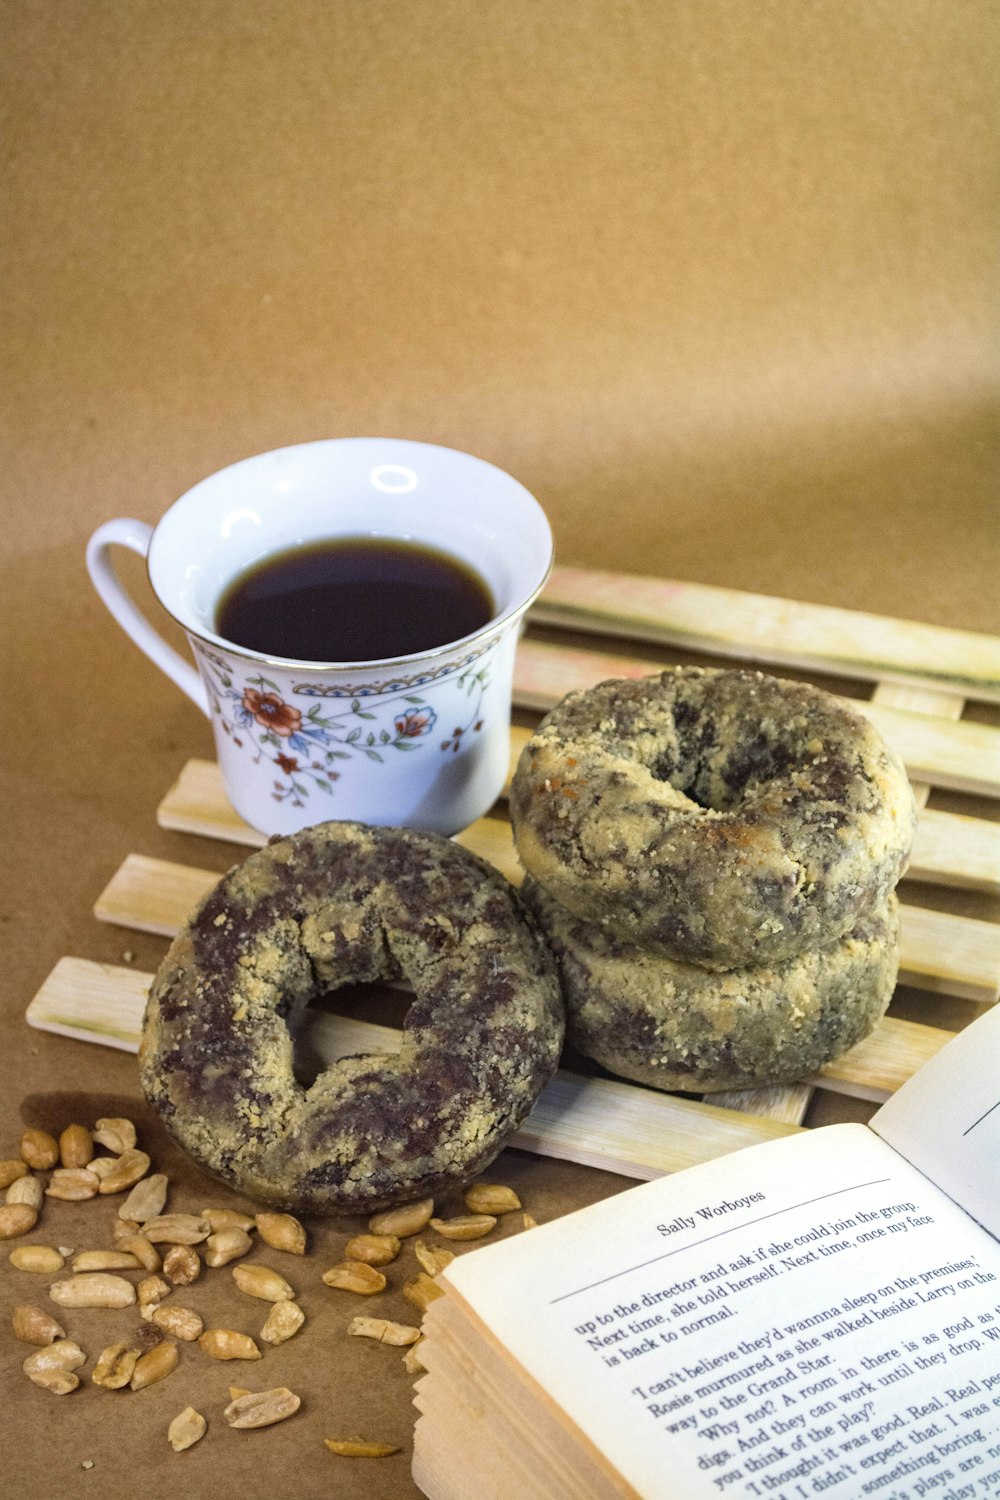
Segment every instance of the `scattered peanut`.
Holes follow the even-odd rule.
[[[429,1198],[374,1214],[368,1221],[368,1230],[375,1234],[391,1234],[401,1239],[419,1233],[429,1222],[434,1211],[433,1199]]]
[[[59,1157],[62,1166],[66,1168],[86,1167],[94,1155],[94,1144],[89,1130],[79,1124],[71,1124],[62,1131],[58,1139]]]
[[[138,1283],[137,1292],[140,1308],[156,1305],[171,1294],[172,1286],[160,1276],[152,1275],[143,1279]]]
[[[477,1182],[470,1185],[463,1195],[463,1200],[470,1213],[475,1214],[501,1215],[508,1212],[521,1209],[522,1205],[516,1193],[507,1186],[484,1182]]]
[[[192,1310],[170,1303],[145,1309],[144,1315],[168,1334],[183,1341],[191,1342],[199,1338],[204,1330],[204,1323],[199,1314]]]
[[[143,1226],[143,1233],[153,1243],[167,1243],[184,1246],[189,1246],[204,1241],[211,1231],[208,1221],[204,1217],[181,1213],[174,1213],[158,1216],[145,1222]]]
[[[176,1366],[179,1357],[177,1345],[167,1340],[163,1340],[139,1358],[135,1365],[129,1384],[132,1390],[138,1390],[160,1381],[168,1376]]]
[[[5,1203],[9,1205],[18,1203],[27,1205],[39,1213],[43,1205],[44,1190],[42,1180],[34,1175],[26,1175],[15,1180],[6,1191]]]
[[[420,1347],[424,1341],[423,1335],[419,1340],[405,1351],[403,1362],[406,1373],[412,1376],[418,1375],[426,1372],[426,1368],[420,1353]]]
[[[155,1273],[161,1269],[161,1258],[155,1247],[142,1234],[132,1234],[116,1239],[116,1248],[123,1252],[133,1255],[138,1263],[148,1272]]]
[[[324,1444],[332,1452],[341,1456],[377,1458],[391,1455],[400,1451],[400,1446],[361,1438],[340,1439],[324,1438]]]
[[[282,1276],[271,1268],[261,1265],[235,1265],[232,1270],[232,1276],[240,1290],[253,1297],[275,1303],[285,1300],[292,1300],[295,1295],[294,1290]]]
[[[130,1382],[141,1352],[124,1340],[106,1347],[99,1356],[91,1378],[93,1383],[103,1388],[113,1390],[121,1389]]]
[[[86,1169],[92,1173],[101,1181],[116,1169],[118,1157],[110,1156],[93,1156]]]
[[[37,1224],[38,1212],[28,1204],[14,1203],[0,1207],[0,1240],[15,1238],[29,1232]]]
[[[147,1153],[136,1148],[127,1148],[119,1157],[112,1171],[100,1178],[99,1192],[106,1195],[121,1192],[130,1188],[146,1175],[151,1165],[151,1159]]]
[[[422,1271],[414,1280],[405,1284],[402,1289],[404,1296],[422,1311],[426,1311],[431,1302],[444,1294],[433,1278]]]
[[[232,1401],[236,1400],[243,1396],[250,1395],[250,1389],[231,1385],[228,1388],[230,1399]]]
[[[107,1271],[139,1268],[140,1263],[134,1254],[120,1249],[118,1250],[92,1250],[82,1251],[74,1256],[71,1266],[73,1273]]]
[[[46,1191],[46,1196],[65,1201],[83,1201],[96,1197],[100,1184],[98,1176],[89,1168],[58,1168],[52,1172]]]
[[[40,1346],[46,1346],[58,1339],[66,1338],[65,1330],[46,1310],[30,1305],[20,1305],[15,1307],[12,1316],[12,1327],[14,1335],[20,1341]]]
[[[97,1120],[92,1136],[95,1143],[105,1146],[108,1150],[120,1155],[126,1150],[136,1147],[137,1135],[134,1124],[129,1119],[118,1117],[104,1117]]]
[[[76,1389],[80,1382],[74,1371],[86,1362],[86,1355],[75,1341],[65,1338],[56,1341],[28,1356],[22,1367],[32,1382],[58,1395],[66,1394]]]
[[[162,1270],[167,1279],[175,1285],[187,1285],[198,1279],[201,1272],[201,1261],[197,1253],[190,1245],[173,1245],[164,1256]]]
[[[20,1154],[27,1166],[36,1170],[48,1170],[57,1166],[60,1158],[58,1141],[49,1133],[38,1129],[29,1128],[23,1132],[20,1142]]]
[[[296,1302],[291,1300],[282,1300],[273,1304],[261,1329],[259,1336],[264,1342],[275,1345],[285,1342],[299,1330],[305,1321],[304,1313]]]
[[[379,1266],[391,1263],[400,1254],[401,1242],[397,1235],[368,1233],[355,1235],[344,1248],[347,1258],[365,1262],[370,1265]]]
[[[296,1217],[286,1213],[260,1213],[255,1216],[256,1227],[261,1238],[269,1247],[302,1256],[306,1249],[306,1233],[304,1227]]]
[[[522,1228],[525,1230],[533,1229],[538,1227],[538,1221],[528,1212],[522,1213]]]
[[[387,1279],[381,1272],[361,1261],[347,1260],[332,1267],[322,1274],[322,1281],[328,1286],[364,1295],[372,1295],[385,1289]]]
[[[414,1242],[414,1251],[416,1259],[424,1271],[431,1277],[435,1277],[455,1259],[455,1253],[442,1247],[431,1246],[420,1238]]]
[[[247,1231],[237,1227],[216,1231],[209,1235],[206,1242],[205,1263],[209,1268],[219,1268],[248,1253],[253,1248],[253,1242]]]
[[[240,1429],[259,1428],[279,1422],[293,1415],[301,1405],[301,1399],[287,1388],[279,1387],[263,1392],[246,1394],[235,1399],[225,1408],[224,1415],[230,1426]]]
[[[206,1419],[192,1407],[188,1406],[171,1421],[168,1428],[168,1441],[175,1452],[181,1452],[191,1447],[203,1437],[207,1429]]]
[[[218,1233],[228,1229],[238,1228],[248,1232],[255,1227],[255,1219],[253,1215],[230,1209],[209,1208],[201,1210],[200,1216],[208,1222],[212,1233]]]
[[[26,1163],[19,1159],[5,1159],[0,1161],[0,1189],[6,1189],[17,1179],[26,1175],[29,1169]]]
[[[230,1360],[235,1359],[254,1360],[262,1357],[261,1352],[253,1339],[248,1335],[228,1329],[212,1328],[204,1332],[198,1339],[200,1347],[213,1358],[220,1360]]]
[[[144,1177],[136,1182],[119,1208],[118,1213],[120,1219],[143,1224],[147,1221],[161,1216],[166,1202],[168,1187],[168,1178],[163,1173],[155,1173]]]
[[[454,1217],[446,1220],[433,1218],[429,1221],[431,1226],[445,1238],[464,1241],[479,1239],[491,1232],[496,1226],[496,1217],[490,1214],[480,1213]]]
[[[142,1232],[142,1226],[136,1221],[117,1218],[112,1222],[112,1239],[117,1248],[124,1239]]]
[[[123,1308],[136,1302],[136,1292],[134,1286],[123,1278],[109,1273],[95,1272],[76,1275],[68,1279],[55,1282],[49,1287],[49,1297],[59,1305],[66,1307],[90,1307]]]
[[[346,1332],[352,1336],[369,1338],[392,1346],[403,1347],[414,1343],[421,1337],[419,1328],[379,1318],[356,1316],[351,1321]]]
[[[57,1248],[43,1245],[27,1245],[17,1247],[10,1252],[9,1261],[14,1268],[22,1271],[43,1274],[56,1272],[65,1266],[65,1259]]]

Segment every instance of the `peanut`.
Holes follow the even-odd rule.
[[[90,1307],[123,1308],[136,1302],[135,1287],[122,1277],[107,1273],[95,1272],[76,1275],[68,1279],[55,1282],[49,1288],[49,1297],[61,1307]]]
[[[347,1260],[332,1267],[322,1274],[322,1281],[328,1286],[364,1295],[372,1295],[385,1289],[387,1279],[381,1272],[361,1261]]]
[[[164,1339],[137,1360],[129,1382],[131,1390],[138,1390],[166,1378],[176,1366],[179,1358],[177,1345]]]
[[[421,1239],[417,1239],[414,1243],[414,1251],[416,1259],[422,1268],[430,1277],[434,1277],[447,1267],[455,1258],[455,1253],[441,1247],[431,1246]]]
[[[332,1452],[341,1456],[377,1458],[391,1455],[400,1451],[399,1445],[359,1438],[342,1439],[324,1438],[324,1444]]]
[[[92,1135],[93,1140],[118,1155],[136,1146],[137,1136],[135,1126],[130,1120],[120,1117],[105,1117],[98,1120]]]
[[[5,1204],[24,1204],[34,1209],[36,1213],[40,1213],[43,1203],[44,1191],[41,1179],[33,1175],[26,1175],[15,1180],[6,1191]]]
[[[167,1435],[170,1445],[175,1452],[181,1452],[191,1447],[203,1437],[207,1429],[206,1419],[192,1407],[188,1406],[170,1422]]]
[[[137,1349],[123,1341],[107,1346],[100,1354],[91,1377],[93,1383],[103,1388],[113,1390],[121,1389],[130,1382],[136,1365],[140,1356]]]
[[[204,1330],[204,1324],[202,1318],[192,1310],[169,1303],[162,1306],[157,1306],[147,1309],[145,1314],[151,1321],[170,1335],[178,1339],[189,1342],[199,1339]]]
[[[100,1185],[99,1177],[89,1168],[58,1168],[52,1172],[46,1191],[46,1196],[63,1201],[85,1201],[96,1196]]]
[[[401,1239],[420,1232],[428,1223],[434,1211],[433,1199],[429,1198],[374,1214],[368,1221],[368,1230],[375,1234],[391,1234]]]
[[[508,1212],[521,1209],[521,1202],[516,1193],[507,1186],[484,1182],[477,1182],[470,1185],[463,1195],[463,1201],[471,1214],[501,1215]]]
[[[264,1342],[275,1345],[285,1342],[299,1330],[305,1321],[304,1313],[296,1302],[291,1300],[283,1300],[273,1304],[261,1329],[259,1336]]]
[[[94,1154],[94,1144],[89,1131],[81,1124],[71,1124],[62,1131],[58,1139],[59,1157],[62,1166],[66,1168],[86,1167]]]
[[[415,1343],[420,1337],[420,1330],[416,1327],[384,1319],[359,1316],[352,1318],[347,1330],[350,1336],[365,1337],[394,1346],[401,1347]]]
[[[212,1233],[217,1233],[234,1228],[238,1228],[248,1232],[255,1227],[255,1219],[253,1215],[230,1209],[209,1208],[201,1210],[200,1217],[206,1219]]]
[[[137,1269],[140,1263],[134,1254],[120,1250],[93,1250],[81,1251],[75,1255],[71,1264],[73,1273],[110,1271],[124,1269]]]
[[[139,1306],[143,1308],[155,1305],[171,1294],[172,1289],[169,1283],[160,1276],[154,1274],[141,1280],[138,1284],[137,1291]]]
[[[479,1239],[491,1232],[496,1226],[496,1217],[490,1214],[480,1213],[454,1217],[446,1220],[435,1218],[430,1219],[430,1225],[445,1238],[464,1241]]]
[[[155,1247],[142,1234],[133,1234],[116,1239],[116,1248],[135,1257],[136,1261],[148,1272],[155,1273],[161,1269],[161,1258]]]
[[[209,1234],[206,1243],[205,1264],[211,1268],[223,1267],[232,1261],[247,1254],[253,1248],[253,1242],[248,1232],[238,1227],[234,1227]]]
[[[20,1142],[20,1154],[27,1166],[36,1170],[49,1170],[58,1164],[60,1157],[58,1141],[50,1134],[42,1130],[29,1128],[23,1132]]]
[[[182,1213],[174,1213],[158,1216],[145,1222],[143,1228],[144,1235],[153,1243],[170,1243],[176,1245],[192,1245],[205,1241],[211,1231],[207,1220],[200,1216]]]
[[[529,1212],[524,1212],[522,1216],[522,1230],[528,1230],[538,1227],[538,1222]]]
[[[91,1160],[87,1165],[87,1170],[93,1173],[99,1181],[103,1179],[116,1169],[118,1158],[114,1156],[93,1156]]]
[[[26,1175],[29,1169],[26,1163],[19,1159],[5,1159],[0,1161],[0,1189],[6,1189],[17,1179]]]
[[[234,1400],[225,1408],[224,1414],[229,1426],[240,1429],[252,1429],[274,1424],[290,1417],[298,1410],[301,1404],[300,1398],[287,1388],[281,1387],[258,1393],[249,1393]]]
[[[65,1331],[57,1321],[43,1309],[30,1305],[20,1305],[15,1307],[12,1316],[12,1327],[14,1335],[20,1341],[40,1346],[47,1346],[56,1340],[66,1338]]]
[[[28,1204],[14,1203],[0,1207],[0,1240],[15,1238],[29,1232],[37,1224],[38,1212]]]
[[[416,1279],[403,1285],[403,1295],[424,1313],[430,1303],[444,1294],[441,1287],[437,1285],[436,1281],[424,1272],[420,1272]]]
[[[173,1285],[187,1285],[196,1280],[201,1273],[201,1262],[197,1253],[191,1246],[174,1244],[167,1252],[163,1259],[162,1272]]]
[[[396,1235],[367,1233],[355,1235],[345,1247],[345,1254],[347,1258],[364,1262],[370,1265],[379,1266],[391,1263],[400,1253],[401,1245],[400,1239]]]
[[[303,1256],[306,1249],[306,1232],[301,1222],[289,1213],[258,1213],[255,1218],[256,1227],[262,1240],[272,1248]]]
[[[275,1303],[285,1300],[292,1300],[296,1294],[290,1285],[280,1274],[268,1267],[261,1265],[235,1265],[232,1270],[232,1276],[240,1290],[253,1297]]]
[[[234,1359],[255,1360],[262,1357],[261,1352],[251,1337],[233,1330],[220,1328],[212,1328],[204,1332],[198,1339],[200,1347],[213,1358],[220,1360],[230,1360]]]
[[[142,1227],[137,1221],[117,1219],[112,1222],[112,1237],[115,1248],[120,1247],[122,1240],[134,1235],[138,1234],[142,1231]]]
[[[406,1373],[412,1376],[421,1374],[427,1371],[420,1352],[420,1347],[424,1341],[423,1335],[419,1340],[407,1349],[403,1359],[403,1363]]]
[[[66,1394],[79,1387],[79,1377],[73,1372],[86,1362],[86,1355],[75,1341],[64,1338],[56,1341],[28,1356],[21,1367],[32,1381],[57,1395]]]
[[[146,1175],[151,1165],[151,1159],[147,1153],[135,1148],[128,1148],[119,1155],[115,1168],[100,1179],[99,1192],[105,1195],[121,1192],[130,1188]]]
[[[57,1248],[43,1245],[27,1245],[17,1247],[10,1252],[9,1261],[14,1268],[26,1272],[49,1274],[62,1269],[66,1260]]]
[[[119,1208],[118,1213],[120,1219],[142,1224],[147,1221],[161,1216],[166,1202],[168,1187],[168,1178],[163,1173],[154,1173],[136,1182]]]

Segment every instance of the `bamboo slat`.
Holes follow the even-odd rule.
[[[556,566],[531,616],[538,622],[671,645],[680,648],[869,680],[892,681],[945,689],[967,698],[1000,702],[1000,639],[987,635],[686,582]]]
[[[912,779],[943,788],[992,797],[1000,797],[1000,730],[974,721],[955,722],[859,699],[848,699],[852,706],[871,720],[902,759]],[[521,640],[516,660],[514,686],[515,703],[522,707],[546,712],[569,691],[588,687],[609,678],[638,678],[656,670],[654,663],[638,658],[553,645],[528,638]]]
[[[562,1159],[644,1180],[792,1132],[799,1127],[607,1080],[583,1078],[561,1070],[545,1089],[520,1130],[510,1140],[511,1145],[535,1154]],[[64,958],[57,964],[29,1005],[26,1018],[34,1028],[137,1052],[149,974],[75,958]],[[346,1053],[396,1051],[399,1033],[388,1027],[316,1013],[310,1017],[309,1045],[325,1064]]]
[[[1000,823],[936,810],[925,810],[922,814],[907,878],[915,881],[1000,894]],[[219,768],[213,760],[190,759],[159,805],[156,821],[164,828],[257,848],[265,842],[264,835],[249,826],[232,810],[225,797]],[[528,731],[516,727],[511,734],[512,751],[517,755],[528,738]],[[517,866],[512,852],[503,873],[514,880]],[[469,835],[462,834],[458,840],[463,843]]]

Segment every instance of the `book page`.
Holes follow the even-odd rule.
[[[1000,1239],[1000,1006],[993,1007],[964,1030],[928,1062],[870,1119],[870,1127],[948,1194],[992,1234]]]
[[[464,1256],[443,1274],[462,1299],[642,1497],[742,1497],[921,1500],[924,1495],[990,1496],[1000,1492],[1000,1246],[863,1125],[836,1125],[755,1147],[636,1188],[543,1227]]]

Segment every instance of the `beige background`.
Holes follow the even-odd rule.
[[[81,557],[88,532],[115,513],[154,520],[182,489],[230,460],[280,444],[324,436],[380,433],[451,443],[512,470],[548,508],[561,561],[687,578],[996,632],[998,540],[998,11],[983,0],[612,0],[221,3],[217,0],[9,0],[0,12],[3,126],[4,531],[0,559],[4,725],[0,748],[7,877],[0,903],[4,949],[0,1157],[13,1149],[22,1125],[137,1106],[133,1060],[26,1031],[24,1005],[62,953],[154,968],[164,944],[98,926],[89,907],[130,850],[223,869],[239,852],[157,830],[155,806],[188,756],[211,753],[208,726],[120,634],[88,588]],[[231,1369],[189,1372],[134,1398],[89,1389],[61,1402],[27,1387],[17,1367],[25,1351],[1,1337],[0,1362],[11,1373],[0,1458],[19,1495],[168,1496],[234,1484],[242,1495],[411,1496],[405,1458],[354,1468],[325,1454],[318,1437],[347,1428],[407,1439],[409,1386],[377,1349],[346,1350],[318,1298],[312,1334],[283,1351],[280,1377],[308,1392],[307,1410],[288,1427],[242,1439],[215,1426],[199,1450],[175,1459],[162,1440],[167,1419],[190,1399],[216,1411]],[[540,1219],[621,1185],[616,1179],[513,1157],[503,1165]],[[206,1188],[146,1123],[147,1133],[193,1208]],[[86,1206],[66,1210],[59,1233],[87,1235]],[[76,1327],[92,1349],[106,1326],[90,1313]],[[27,1293],[0,1273],[0,1313]]]

